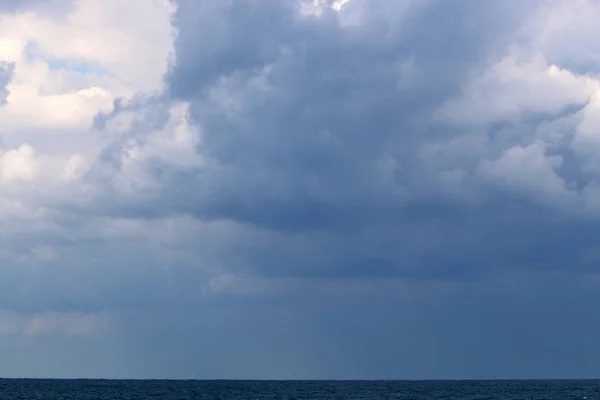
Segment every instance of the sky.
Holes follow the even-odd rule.
[[[0,0],[0,377],[324,379],[584,378],[600,376],[600,159],[600,2],[595,0]]]

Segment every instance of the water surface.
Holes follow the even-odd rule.
[[[70,400],[103,399],[159,399],[172,400],[177,399],[268,400],[272,399],[299,400],[405,399],[410,400],[487,400],[515,400],[519,399],[534,400],[600,400],[600,380],[563,381],[543,381],[171,381],[151,380],[145,381],[111,380],[24,380],[0,379],[0,399],[5,400],[19,399]]]

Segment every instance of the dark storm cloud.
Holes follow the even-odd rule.
[[[29,341],[27,347],[8,346],[2,376],[52,370],[68,376],[235,378],[407,378],[580,377],[597,375],[599,325],[593,317],[598,299],[597,210],[582,212],[583,205],[593,206],[593,187],[598,175],[573,144],[586,113],[596,115],[591,97],[597,88],[533,62],[519,26],[546,1],[350,0],[339,13],[324,9],[322,16],[300,16],[298,0],[180,1],[173,22],[178,31],[173,64],[165,78],[165,92],[114,102],[112,111],[99,113],[92,124],[111,140],[82,180],[64,186],[64,194],[48,199],[41,183],[35,200],[52,211],[42,225],[2,238],[0,255],[13,251],[27,261],[0,270],[0,307],[27,314],[48,311],[107,312],[113,319],[113,330],[98,347],[92,340]],[[188,123],[199,130],[200,141],[189,145],[201,163],[163,157],[160,152],[168,140],[169,108],[177,101],[189,102]],[[29,261],[32,242],[58,249],[54,258]],[[473,101],[451,115],[440,115],[440,106],[462,97]],[[490,96],[470,84],[482,75],[492,89]],[[116,131],[111,123],[120,118],[134,121],[126,132]],[[73,348],[90,350],[94,361],[75,354]],[[593,142],[583,144],[594,158]],[[72,365],[60,360],[69,353]],[[514,56],[514,63],[496,63]]]
[[[173,209],[193,214],[204,219],[227,218],[284,231],[336,228],[355,225],[355,219],[368,219],[384,210],[388,213],[403,203],[406,192],[412,195],[430,179],[415,157],[419,144],[430,137],[448,134],[428,124],[434,109],[459,90],[469,73],[484,67],[503,49],[515,19],[492,19],[506,4],[494,2],[468,4],[460,1],[439,2],[423,5],[407,4],[407,14],[399,20],[394,12],[401,4],[385,1],[371,2],[364,10],[363,23],[355,27],[342,26],[332,11],[321,17],[298,18],[297,1],[207,2],[202,3],[181,1],[175,17],[178,32],[176,44],[176,62],[167,76],[168,94],[175,99],[191,100],[190,119],[202,129],[203,139],[199,151],[215,162],[209,168],[176,170],[155,159],[146,167],[164,183],[166,196],[155,212]],[[103,153],[107,160],[114,158],[116,151]],[[229,99],[236,103],[234,113],[229,108]],[[437,29],[423,28],[434,22]],[[387,8],[391,13],[382,14],[379,10]],[[100,122],[111,116],[98,116]]]
[[[205,221],[224,219],[251,225],[282,235],[285,246],[264,242],[238,249],[242,262],[232,270],[270,277],[407,277],[416,279],[463,280],[485,277],[511,268],[557,268],[573,255],[555,247],[571,235],[573,223],[553,220],[553,210],[526,196],[507,192],[478,180],[474,171],[484,157],[497,157],[510,146],[528,141],[506,142],[494,138],[494,126],[480,134],[489,140],[484,151],[451,162],[447,167],[465,169],[467,189],[477,192],[475,205],[451,198],[439,188],[438,174],[445,169],[427,164],[419,155],[425,145],[459,138],[466,133],[462,129],[435,121],[434,112],[447,100],[458,95],[468,80],[504,56],[514,37],[513,31],[534,4],[465,1],[395,2],[382,0],[367,2],[351,1],[339,15],[329,10],[321,16],[298,16],[298,1],[179,2],[174,22],[178,30],[175,46],[176,60],[166,77],[168,97],[190,101],[190,121],[202,131],[202,141],[196,150],[210,161],[201,167],[176,167],[156,157],[144,163],[144,170],[158,182],[158,190],[119,200],[117,194],[108,194],[100,207],[113,215],[152,219],[185,212]],[[146,110],[140,113],[132,131],[103,152],[88,178],[103,184],[120,169],[121,151],[144,141],[146,133],[165,125],[163,99],[151,99]],[[97,115],[96,124],[99,128],[122,111],[141,108],[142,100],[126,105],[117,102],[112,113]],[[548,119],[559,118],[562,114],[526,120],[511,135],[520,134]],[[344,15],[362,6],[359,24],[343,25]],[[591,268],[590,262],[582,261],[580,270]],[[527,248],[536,248],[536,255],[528,254]],[[305,239],[316,231],[318,239]]]

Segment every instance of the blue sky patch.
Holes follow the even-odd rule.
[[[88,63],[62,59],[52,59],[47,57],[35,42],[29,42],[26,46],[24,51],[26,60],[32,62],[39,59],[46,61],[51,70],[63,70],[86,74],[108,75],[108,72],[97,66]]]

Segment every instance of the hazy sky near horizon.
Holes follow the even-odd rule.
[[[596,377],[600,375],[600,323],[596,317],[600,296],[600,24],[599,0],[0,0],[0,377],[209,378],[513,378]]]

